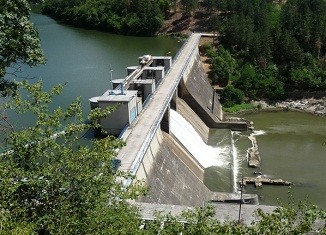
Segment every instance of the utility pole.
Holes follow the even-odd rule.
[[[240,187],[241,195],[240,193],[240,198],[239,211],[238,222],[240,225],[241,219],[241,212],[243,200],[243,175],[242,178]]]

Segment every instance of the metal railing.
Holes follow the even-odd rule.
[[[198,39],[196,41],[196,46],[193,47],[190,52],[185,63],[184,64],[182,69],[177,76],[177,77],[174,81],[174,83],[170,90],[169,90],[163,103],[163,105],[160,111],[158,116],[155,120],[150,129],[149,133],[146,137],[135,159],[132,164],[130,169],[130,173],[131,175],[135,175],[148,149],[152,140],[154,137],[160,125],[161,121],[175,90],[180,82],[181,79],[184,73],[190,62],[191,58],[191,57],[196,49],[200,38],[200,35],[198,35]],[[189,43],[190,37],[189,37],[177,54],[169,71],[164,78],[164,80],[173,68],[175,65],[175,63],[183,52],[188,43]],[[131,183],[132,181],[131,177],[124,182],[124,184],[127,188]],[[157,92],[155,90],[155,92],[153,95]]]

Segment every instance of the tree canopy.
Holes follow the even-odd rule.
[[[34,66],[45,62],[40,45],[40,41],[38,37],[38,34],[32,23],[29,21],[30,9],[29,3],[25,0],[0,0],[0,91],[3,96],[10,95],[15,91],[16,87],[15,83],[4,79],[5,74],[9,72],[16,75],[20,68],[20,64],[26,64],[30,66]]]
[[[42,12],[54,18],[62,21],[68,24],[79,27],[97,29],[114,33],[128,35],[136,35],[147,36],[155,34],[160,27],[162,26],[165,12],[170,4],[170,1],[166,0],[155,1],[147,0],[97,0],[93,1],[85,0],[73,0],[69,1],[61,0],[45,0]]]
[[[197,8],[198,4],[198,0],[180,0],[183,10],[185,13],[189,14],[195,10]]]
[[[212,61],[212,70],[210,75],[211,81],[218,81],[221,86],[231,85],[244,92],[246,99],[263,99],[274,100],[287,98],[285,93],[295,91],[326,91],[326,73],[324,63],[326,56],[326,40],[325,36],[326,30],[326,2],[322,0],[311,1],[305,0],[290,0],[280,4],[265,0],[242,0],[233,5],[227,1],[221,1],[220,7],[225,13],[219,16],[222,25],[220,29],[221,35],[219,39],[220,45],[216,45],[216,52],[210,52],[210,57]],[[225,83],[225,74],[221,73],[221,69],[227,70],[228,66],[222,66],[226,60],[221,60],[216,64],[217,55],[221,55],[221,48],[226,49],[237,65],[234,76]]]
[[[110,136],[102,139],[91,141],[87,144],[81,144],[79,140],[82,134],[94,125],[86,124],[82,117],[80,100],[76,99],[65,111],[59,107],[53,110],[48,108],[53,97],[60,94],[63,86],[57,86],[48,92],[43,91],[41,81],[32,85],[26,82],[18,83],[19,89],[17,94],[10,102],[6,102],[1,108],[15,110],[19,113],[29,113],[35,116],[35,126],[10,132],[7,143],[10,150],[1,154],[0,161],[1,168],[0,175],[0,234],[17,234],[18,229],[23,234],[30,234],[48,232],[52,234],[114,234],[124,229],[129,233],[140,226],[140,220],[137,210],[128,204],[126,200],[137,198],[144,191],[139,181],[127,188],[123,187],[123,178],[132,177],[125,173],[116,171],[113,164],[117,149],[122,147],[122,142]],[[112,111],[112,108],[107,110],[95,110],[90,113],[88,118],[96,125],[96,120]],[[128,228],[122,225],[128,222]]]

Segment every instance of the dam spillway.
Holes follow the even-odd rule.
[[[171,110],[170,116],[171,120],[171,131],[172,135],[176,137],[182,144],[203,167],[207,168],[212,166],[225,167],[229,164],[229,150],[211,146],[206,144],[200,136],[195,129],[188,121],[175,111]]]
[[[222,153],[220,149],[208,145],[206,151],[214,152],[213,162],[206,164],[207,159],[201,162],[193,155],[202,155],[200,151],[196,154],[189,147],[185,147],[180,140],[176,139],[171,129],[171,119],[175,114],[175,109],[180,113],[192,113],[187,118],[191,120],[202,120],[202,122],[192,121],[195,130],[205,142],[208,135],[209,127],[214,127],[223,120],[223,114],[219,100],[215,99],[214,90],[210,85],[200,63],[198,45],[201,34],[192,34],[173,61],[169,70],[165,70],[166,65],[161,66],[161,79],[150,79],[147,72],[144,79],[142,73],[137,72],[137,78],[128,80],[128,84],[135,84],[135,92],[131,89],[122,92],[124,82],[120,84],[121,90],[108,91],[98,98],[91,99],[91,104],[100,107],[109,106],[112,98],[115,103],[123,102],[125,108],[120,113],[116,113],[110,120],[101,120],[104,126],[115,130],[111,125],[115,122],[119,122],[120,137],[126,141],[126,146],[119,150],[117,158],[122,162],[119,170],[128,171],[138,179],[144,180],[149,189],[149,195],[141,199],[141,201],[187,205],[202,205],[203,202],[212,200],[213,194],[203,183],[205,166],[214,165],[227,166],[230,160],[223,159]],[[124,183],[127,187],[132,181],[128,180]],[[146,65],[136,70],[146,70]],[[239,125],[247,126],[245,122]],[[146,84],[141,86],[138,84]]]

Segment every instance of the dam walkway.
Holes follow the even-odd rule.
[[[127,143],[119,152],[117,157],[121,162],[120,170],[124,171],[128,171],[132,174],[136,174],[136,173],[149,146],[157,130],[160,126],[162,119],[170,104],[170,102],[182,78],[183,73],[186,68],[191,58],[194,51],[198,46],[201,34],[197,33],[193,33],[188,39],[178,53],[167,75],[162,80],[160,85],[151,97],[151,102],[144,108],[137,121],[130,129],[127,139]],[[126,182],[126,186],[130,184],[132,180]]]

